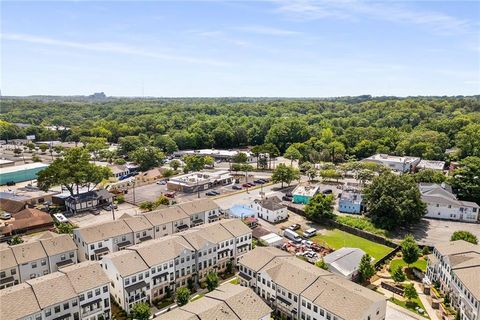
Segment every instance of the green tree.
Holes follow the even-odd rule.
[[[107,139],[102,137],[83,137],[82,136],[81,141],[84,145],[84,146],[89,152],[93,154],[94,160],[95,161],[97,161],[99,157],[101,151],[107,149],[108,147],[107,143]]]
[[[340,172],[334,169],[328,169],[324,170],[320,170],[319,176],[323,178],[321,179],[327,180],[331,180],[333,179],[338,181],[342,176]]]
[[[455,231],[452,235],[450,239],[450,241],[463,240],[469,242],[473,244],[478,244],[478,240],[476,236],[470,232],[466,231],[460,231]]]
[[[39,149],[41,150],[42,154],[46,154],[45,153],[48,148],[49,147],[45,144],[43,143],[39,145]]]
[[[322,269],[327,270],[328,270],[328,266],[325,262],[323,258],[321,259],[320,259],[315,262],[315,266],[316,266]]]
[[[195,171],[199,171],[203,169],[205,165],[205,159],[203,156],[195,155],[184,155],[183,160],[185,164],[184,169],[186,172]]]
[[[245,178],[247,183],[248,181],[248,172],[252,171],[254,169],[252,165],[248,164],[241,164],[240,168],[245,174]]]
[[[409,266],[413,263],[417,261],[420,255],[420,250],[413,236],[411,235],[406,235],[401,243],[401,250],[403,255],[403,259],[408,265]]]
[[[333,208],[334,200],[333,195],[327,195],[320,193],[310,199],[309,203],[305,207],[305,215],[312,220],[316,221],[320,219],[330,219],[334,217]]]
[[[281,186],[283,189],[283,184],[286,183],[289,185],[293,180],[296,180],[300,178],[300,174],[298,170],[290,166],[286,166],[285,164],[281,163],[274,169],[272,176],[272,181],[275,183],[281,182]]]
[[[415,181],[419,183],[434,183],[441,184],[441,183],[446,181],[446,176],[441,172],[436,170],[430,169],[424,169],[414,174]]]
[[[207,166],[213,167],[215,163],[215,161],[213,157],[209,156],[205,156],[204,159],[204,165]]]
[[[163,195],[162,195],[160,196],[159,196],[155,202],[155,206],[158,207],[162,205],[169,205],[170,203],[170,202],[169,198]]]
[[[118,147],[118,151],[119,155],[123,155],[126,156],[130,154],[132,152],[142,147],[145,147],[148,143],[146,137],[142,136],[124,136],[126,137],[121,137],[118,141],[119,145]]]
[[[14,245],[23,243],[24,242],[22,238],[18,235],[14,235],[16,236],[13,236],[9,243],[10,245]]]
[[[371,262],[372,260],[371,256],[368,254],[364,254],[366,255],[363,255],[359,264],[358,275],[359,273],[359,281],[363,283],[363,282],[367,281],[375,274],[375,270]]]
[[[72,196],[79,193],[79,188],[85,188],[89,191],[94,189],[98,184],[112,175],[111,171],[108,167],[102,166],[98,166],[90,162],[90,156],[86,150],[82,148],[76,147],[65,151],[62,157],[55,159],[49,166],[38,173],[37,185],[42,190],[46,191],[53,186],[62,185],[69,191]]]
[[[57,232],[57,233],[64,234],[73,234],[73,229],[74,231],[75,226],[69,223],[65,223],[60,222],[56,223],[55,224],[55,228]]]
[[[171,168],[176,171],[180,166],[181,164],[179,160],[171,160],[169,164]]]
[[[34,149],[35,151],[35,144],[33,142],[29,141],[26,145],[27,147],[30,151],[31,153]]]
[[[391,273],[392,280],[396,283],[400,283],[406,280],[406,276],[401,266],[396,267]]]
[[[373,179],[371,184],[364,189],[368,213],[374,223],[385,229],[392,230],[400,226],[410,225],[418,222],[426,213],[426,204],[422,201],[420,192],[416,183],[412,177],[408,175],[397,175],[390,172],[384,172]]]
[[[299,168],[301,172],[306,172],[311,169],[316,167],[311,163],[312,162],[306,161],[302,163],[301,163],[299,167]]]
[[[455,141],[457,146],[460,150],[460,156],[462,157],[473,156],[480,157],[480,124],[477,123],[475,124],[472,123],[464,127],[460,130],[456,136]]]
[[[453,178],[452,187],[455,189],[458,196],[461,200],[470,201],[480,203],[480,157],[470,156],[460,161],[459,167],[455,169]]]
[[[306,175],[308,176],[309,180],[310,181],[314,180],[317,176],[318,175],[318,171],[313,167],[311,168],[306,171]]]
[[[190,296],[191,293],[189,289],[185,287],[181,287],[176,290],[176,300],[178,305],[181,306],[185,305],[189,302]]]
[[[154,138],[153,145],[158,148],[162,150],[165,154],[171,154],[178,150],[178,147],[176,143],[170,136],[166,135],[159,135]]]
[[[297,148],[292,145],[286,149],[286,150],[283,156],[291,161],[291,166],[293,165],[293,161],[296,160],[300,159],[302,156],[302,155]]]
[[[151,211],[155,209],[156,208],[156,204],[154,202],[150,201],[145,201],[141,203],[140,202],[139,208],[144,211]]]
[[[248,161],[248,157],[246,153],[242,152],[238,152],[235,156],[232,157],[232,162],[235,163],[246,163]]]
[[[129,157],[137,164],[138,164],[141,171],[145,171],[150,169],[156,167],[160,166],[165,158],[163,153],[158,148],[149,146],[147,147],[141,147],[130,153]]]
[[[217,273],[213,271],[209,271],[206,277],[206,283],[208,291],[212,291],[213,290],[217,287],[219,283],[219,279]]]
[[[408,299],[410,301],[414,299],[418,298],[418,294],[415,288],[413,283],[409,283],[404,286],[404,297]]]
[[[144,302],[137,302],[131,309],[131,315],[133,319],[140,320],[147,320],[150,318],[151,314],[150,307],[148,303]]]

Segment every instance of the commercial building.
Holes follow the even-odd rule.
[[[420,183],[419,188],[422,199],[427,205],[427,213],[425,217],[430,218],[450,220],[455,220],[467,222],[479,222],[479,216],[480,206],[473,202],[458,200],[454,194],[451,187],[447,184]]]
[[[364,162],[369,162],[381,164],[389,168],[394,171],[402,173],[413,172],[421,160],[420,158],[416,157],[400,156],[396,156],[384,154],[376,154],[367,158],[360,160]]]
[[[309,185],[298,185],[292,192],[292,197],[293,197],[292,201],[293,203],[302,204],[308,204],[311,198],[317,194],[321,188],[317,185],[313,185],[307,184]]]
[[[251,206],[257,213],[257,217],[265,220],[272,223],[277,223],[288,219],[288,212],[287,207],[283,204],[281,199],[276,196],[270,197],[264,197],[261,199],[254,200]]]
[[[351,189],[342,191],[340,198],[339,197],[338,211],[343,213],[360,214],[363,208],[363,200],[362,193],[357,190]]]
[[[37,173],[44,169],[48,167],[48,165],[43,163],[37,162],[32,163],[13,166],[9,166],[4,168],[0,171],[0,185],[4,185],[8,183],[15,183],[27,181],[32,180],[37,180]]]
[[[206,294],[203,298],[194,301],[154,318],[156,320],[189,320],[208,319],[263,320],[269,320],[272,309],[264,302],[249,288],[227,283]]]
[[[290,319],[300,319],[304,320],[311,319],[360,319],[381,320],[385,319],[386,309],[386,298],[366,288],[352,282],[342,277],[312,265],[293,256],[279,249],[271,247],[257,247],[239,260],[239,273],[241,285],[250,287],[273,309],[276,314],[280,314]]]
[[[92,262],[86,262],[73,266],[67,267],[58,272],[34,279],[10,288],[0,290],[0,313],[3,320],[33,319],[38,320],[75,320],[80,319],[91,320],[110,319],[111,314],[109,286],[109,280],[98,263]]]
[[[60,193],[57,191],[49,190],[45,192],[36,187],[26,186],[27,187],[17,188],[12,192],[0,192],[0,199],[7,199],[12,201],[21,202],[26,205],[33,206],[41,204],[48,203],[47,204],[52,202],[52,197]]]
[[[233,180],[233,178],[229,171],[225,170],[220,170],[211,172],[204,171],[198,172],[194,172],[170,178],[167,184],[167,189],[172,191],[176,191],[188,193],[192,193],[201,191],[206,190],[215,186],[231,184]]]
[[[453,306],[460,311],[460,319],[465,320],[480,320],[480,281],[478,281],[478,276],[480,272],[480,245],[475,245],[462,240],[455,241],[437,244],[434,249],[432,254],[428,255],[428,262],[425,282],[430,283],[438,283],[442,291],[450,297]]]
[[[36,232],[50,228],[55,224],[51,216],[46,212],[33,208],[26,208],[22,210],[13,214],[11,219],[2,226],[0,228],[0,234],[6,236],[32,232]]]
[[[427,160],[423,159],[417,164],[416,169],[418,170],[429,169],[443,172],[445,168],[445,161],[441,161]]]
[[[64,199],[66,210],[72,213],[76,213],[88,210],[94,210],[102,206],[111,205],[114,195],[110,193],[104,189],[99,190],[93,190],[75,195],[67,197]]]
[[[73,238],[79,249],[79,260],[100,260],[104,255],[124,249],[129,246],[149,240],[153,238],[156,239],[182,231],[186,230],[190,227],[213,222],[218,220],[220,216],[220,208],[211,199],[201,199],[149,212],[143,215],[133,217],[126,215],[117,220],[76,229],[73,232]]]
[[[182,232],[145,242],[104,256],[102,260],[102,265],[106,274],[110,278],[112,295],[119,305],[128,312],[134,304],[143,301],[150,301],[162,298],[169,292],[173,292],[178,287],[186,286],[189,279],[200,281],[204,279],[209,270],[215,270],[220,272],[225,270],[229,264],[234,265],[239,257],[250,250],[252,238],[250,229],[239,220],[221,220],[210,224],[202,225]]]
[[[61,268],[77,263],[77,248],[70,236],[65,234],[59,235],[52,233],[47,233],[38,241],[33,241],[7,247],[0,250],[0,289],[12,286],[34,278],[40,277],[57,271]]]

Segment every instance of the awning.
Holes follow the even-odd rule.
[[[5,278],[1,279],[0,280],[0,284],[11,283],[9,282],[14,282],[14,277],[12,276],[8,277]]]
[[[131,245],[131,242],[127,240],[128,241],[124,241],[117,244],[118,247],[125,247]]]
[[[108,247],[104,247],[94,250],[94,252],[95,254],[99,254],[107,252],[109,252],[109,251]]]
[[[277,295],[277,299],[284,304],[288,306],[292,305],[290,304],[292,303],[287,300]]]
[[[147,284],[143,281],[139,282],[138,282],[130,286],[125,288],[125,291],[128,293],[130,293],[140,289],[144,287],[147,287]]]
[[[71,313],[66,313],[68,314],[65,314],[56,318],[52,319],[55,320],[60,320],[69,319],[71,317]]]
[[[67,260],[61,261],[57,263],[56,264],[58,268],[68,266],[74,264],[73,260],[69,259]]]
[[[185,225],[177,226],[178,231],[179,230],[185,230],[189,228],[188,225],[184,224]]]
[[[94,305],[102,301],[102,299],[98,299],[94,300],[84,304],[82,304],[82,307],[86,307],[89,306]]]
[[[249,276],[240,272],[240,273],[237,274],[242,278],[247,281],[249,281],[253,278]]]
[[[150,236],[146,236],[139,239],[141,242],[142,242],[150,240],[152,240],[152,237]]]

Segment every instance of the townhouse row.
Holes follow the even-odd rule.
[[[61,268],[77,263],[77,247],[70,236],[65,234],[59,235],[51,232],[47,232],[37,241],[33,241],[7,247],[0,249],[0,289],[10,287],[34,278],[40,277],[57,271]]]
[[[432,253],[428,257],[428,261],[426,277],[426,281],[433,284],[437,283],[444,294],[449,296],[453,306],[460,311],[460,320],[480,320],[480,283],[478,276],[480,273],[480,246],[461,240],[437,244]]]
[[[386,297],[339,276],[310,264],[274,247],[258,247],[240,258],[238,265],[240,284],[251,288],[278,314],[288,319],[317,320],[323,319],[332,320],[350,319],[373,320],[384,320],[386,315]]]
[[[224,219],[219,221],[195,227],[188,230],[128,247],[124,250],[116,252],[103,256],[102,265],[104,270],[111,282],[111,291],[113,299],[126,311],[130,312],[132,306],[139,302],[151,302],[175,291],[179,287],[187,286],[190,278],[194,283],[204,280],[209,270],[223,272],[231,265],[235,265],[239,257],[251,249],[252,237],[252,232],[242,221],[234,219]]]
[[[2,320],[99,320],[110,319],[111,315],[109,281],[99,263],[88,261],[63,268],[59,271],[37,278],[30,280],[15,286],[0,290],[0,312]]]
[[[129,246],[137,244],[152,239],[156,239],[189,229],[189,228],[219,220],[221,215],[220,208],[211,199],[201,199],[172,206],[150,212],[137,216],[124,215],[117,220],[91,226],[75,229],[73,233],[74,242],[77,244],[80,261],[91,260],[101,260],[104,255],[122,250]]]

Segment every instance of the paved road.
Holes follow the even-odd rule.
[[[426,319],[410,311],[400,307],[389,301],[387,302],[386,315],[386,320],[413,320]]]

